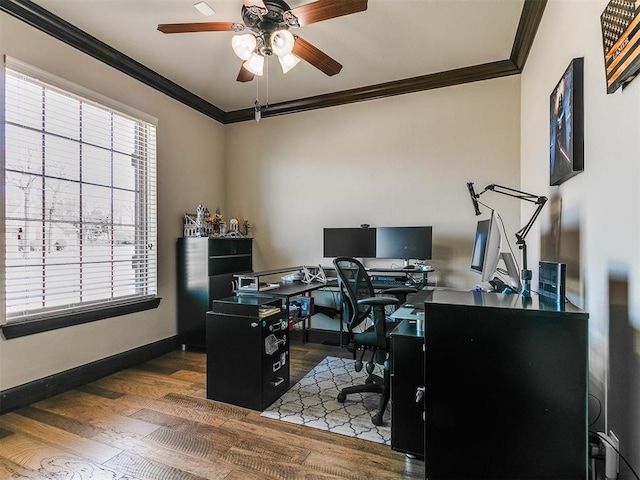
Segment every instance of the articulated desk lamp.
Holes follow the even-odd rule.
[[[546,196],[538,196],[510,188],[494,184],[487,185],[481,192],[476,194],[472,183],[468,181],[467,185],[473,204],[476,216],[481,214],[478,200],[481,195],[488,191],[492,191],[536,204],[537,207],[531,218],[524,227],[514,234],[517,240],[516,243],[522,251],[522,262],[521,279],[523,287],[521,294],[526,297],[530,296],[530,292],[532,273],[528,268],[527,259],[527,251],[525,238],[541,211],[547,200]]]

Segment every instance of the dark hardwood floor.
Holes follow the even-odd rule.
[[[208,479],[243,480],[288,479],[424,479],[424,462],[410,459],[384,445],[261,417],[259,412],[205,399],[205,353],[175,351],[166,355],[24,408],[0,416],[0,479],[71,480],[185,480]],[[338,347],[315,344],[304,344],[293,339],[291,347],[291,381],[293,385],[326,356],[350,356]]]

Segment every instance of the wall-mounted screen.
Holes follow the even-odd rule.
[[[332,258],[342,256],[361,258],[375,258],[376,254],[376,229],[372,228],[324,228],[323,237],[323,256],[326,258]]]
[[[376,257],[390,259],[406,259],[423,260],[432,258],[432,226],[416,226],[414,227],[380,227],[376,228]]]

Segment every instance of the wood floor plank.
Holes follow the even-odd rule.
[[[150,398],[160,398],[170,393],[177,392],[191,391],[191,383],[165,377],[166,381],[161,380],[161,377],[157,375],[152,376],[146,372],[142,372],[137,374],[132,370],[128,370],[111,376],[97,380],[91,385],[104,389],[110,390],[124,394],[130,394],[132,393]]]
[[[20,467],[27,474],[26,478],[33,479],[39,479],[44,478],[50,480],[60,478],[64,479],[83,480],[106,479],[119,479],[123,477],[123,472],[99,464],[82,457],[74,455],[20,434],[16,434],[0,440],[0,460],[8,461]],[[20,477],[7,477],[11,478],[22,478]]]
[[[265,458],[264,456],[241,449],[233,448],[229,452],[219,460],[232,465],[236,465],[260,475],[266,480],[296,480],[310,478],[321,480],[334,480],[354,477],[343,477],[305,467],[305,466],[284,461],[279,458]]]
[[[140,410],[147,409],[162,413],[175,414],[182,418],[209,425],[220,425],[227,421],[228,417],[225,415],[226,409],[204,411],[206,410],[193,409],[186,406],[171,403],[170,402],[150,399],[133,395],[126,395],[117,401],[128,404],[139,408]],[[130,418],[136,418],[135,413]]]
[[[163,463],[145,458],[130,452],[124,452],[106,463],[106,467],[111,467],[118,470],[129,473],[138,477],[147,479],[168,480],[207,480],[206,477],[199,476],[170,466]]]
[[[147,435],[159,427],[127,416],[121,413],[127,412],[132,413],[136,412],[138,408],[123,407],[123,405],[111,405],[101,401],[96,401],[97,397],[76,391],[72,397],[77,401],[68,402],[68,397],[64,397],[64,394],[36,403],[37,407],[54,413],[76,419],[93,426],[142,436]],[[115,404],[119,404],[120,399],[107,401]]]
[[[90,438],[98,434],[102,429],[82,422],[76,419],[54,413],[32,406],[28,406],[14,412],[20,415],[69,432],[86,438]]]
[[[146,437],[121,436],[112,431],[105,431],[97,439],[104,443],[121,448],[123,453],[109,460],[104,464],[144,477],[148,476],[153,479],[158,478],[154,475],[169,475],[165,478],[172,479],[174,475],[187,478],[191,475],[198,478],[223,479],[229,474],[230,468],[217,461],[221,454],[226,453],[226,449],[217,452],[213,442],[202,439],[196,439],[188,435],[174,435],[168,432],[172,440],[162,442],[163,436],[155,432]]]
[[[120,449],[113,448],[101,443],[70,433],[66,431],[40,422],[32,419],[23,417],[15,413],[8,413],[0,416],[0,426],[29,437],[44,439],[46,443],[52,446],[98,463],[102,463],[120,453]]]
[[[0,478],[3,479],[37,480],[50,480],[50,477],[47,477],[40,473],[31,469],[26,468],[16,464],[5,458],[0,455]]]

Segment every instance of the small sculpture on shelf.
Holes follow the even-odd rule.
[[[195,214],[191,213],[185,213],[184,218],[183,233],[184,237],[192,237],[209,236],[213,231],[213,224],[209,221],[210,215],[208,209],[201,204],[198,204]]]

